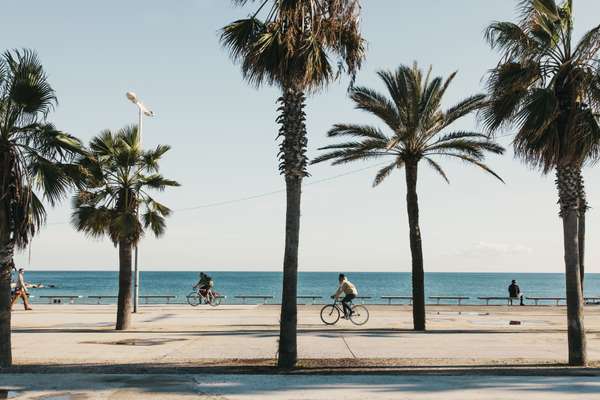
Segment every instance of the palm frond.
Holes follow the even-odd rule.
[[[159,172],[159,162],[162,157],[172,148],[167,145],[158,145],[154,150],[148,151],[142,153],[142,167],[148,172]]]
[[[347,136],[355,140],[335,143],[318,149],[325,152],[316,158],[313,163],[332,161],[332,166],[351,162],[377,159],[388,156],[394,157],[394,161],[378,171],[374,181],[374,186],[378,185],[392,172],[393,168],[409,164],[414,165],[423,159],[447,181],[447,178],[441,166],[431,158],[438,155],[450,155],[473,163],[489,172],[491,171],[483,162],[487,153],[500,154],[504,153],[504,148],[482,133],[461,131],[444,134],[443,129],[460,118],[479,109],[484,103],[485,95],[471,95],[443,112],[441,108],[443,97],[457,73],[453,73],[445,79],[441,77],[432,77],[431,68],[424,74],[416,63],[411,66],[401,66],[394,71],[380,71],[378,75],[387,89],[389,98],[370,88],[356,87],[349,92],[358,109],[367,111],[381,119],[392,133],[389,137],[382,131],[375,127],[352,124],[336,124],[329,132],[328,136],[333,138]]]
[[[234,61],[237,61],[248,55],[256,40],[260,33],[265,32],[266,28],[265,24],[256,18],[249,18],[235,21],[224,27],[221,33],[221,43],[228,49],[231,56]]]
[[[471,157],[467,155],[451,153],[439,153],[436,155],[446,156],[460,159],[466,163],[475,165],[486,172],[490,174],[502,182],[505,183],[503,179],[495,172],[485,164],[479,160]]]
[[[159,170],[159,160],[171,147],[162,144],[152,150],[146,151],[142,150],[137,126],[128,126],[116,132],[104,131],[90,141],[90,150],[77,160],[77,167],[81,168],[84,182],[73,201],[72,221],[76,228],[94,237],[108,236],[115,245],[123,241],[133,244],[137,243],[144,234],[144,229],[149,228],[156,234],[163,234],[165,227],[164,217],[170,216],[170,209],[152,198],[145,191],[149,189],[162,191],[169,187],[180,186],[177,182],[166,178],[158,173],[145,173]],[[140,222],[139,210],[141,204],[148,211],[140,217],[145,221]],[[154,214],[159,215],[162,220],[155,219]]]
[[[485,104],[484,102],[486,97],[484,94],[477,94],[464,99],[458,103],[451,107],[446,110],[443,114],[443,129],[449,126],[457,120],[465,116],[481,109]]]
[[[352,82],[365,56],[365,45],[359,28],[359,16],[360,8],[358,0],[335,0],[325,4],[320,0],[268,0],[259,2],[257,10],[248,18],[235,21],[224,27],[221,32],[221,43],[229,52],[232,59],[241,65],[242,74],[247,81],[256,86],[264,84],[293,87],[303,91],[316,91],[337,78],[343,73],[350,75]],[[251,1],[241,0],[233,0],[239,6],[247,5]],[[331,59],[338,59],[337,68]]]
[[[171,215],[172,211],[172,210],[165,205],[161,203],[160,203],[151,197],[149,196],[145,196],[143,201],[147,209],[148,209],[159,214],[164,217],[167,217]]]
[[[395,169],[400,167],[395,160],[394,162],[380,169],[377,173],[374,179],[373,183],[373,187],[375,187],[382,183],[393,171]]]
[[[436,141],[427,146],[424,154],[429,154],[437,152],[448,152],[450,151],[469,155],[471,157],[481,160],[485,158],[485,153],[499,154],[503,154],[505,149],[502,146],[491,140],[486,136],[482,134],[474,132],[464,132],[460,131],[447,134],[442,136]]]
[[[82,154],[81,143],[73,136],[61,131],[46,121],[49,113],[53,110],[57,103],[56,95],[48,80],[43,67],[36,53],[30,49],[6,51],[0,57],[0,157],[3,161],[0,170],[0,195],[4,200],[3,204],[10,204],[7,211],[9,216],[9,235],[17,248],[24,248],[45,222],[46,214],[43,198],[54,207],[77,183],[77,170],[72,163],[74,159]]]
[[[43,203],[39,197],[34,193],[36,192],[31,191],[30,212],[30,218],[32,227],[37,231],[41,226],[45,224],[47,217],[47,211],[46,211]]]
[[[336,124],[327,132],[327,136],[331,137],[342,136],[346,136],[362,138],[368,138],[377,140],[388,141],[388,139],[379,128],[366,125],[350,124]]]
[[[19,117],[22,121],[33,122],[37,120],[39,115],[46,117],[50,111],[52,111],[57,102],[55,92],[48,82],[47,78],[42,65],[37,55],[33,50],[25,49],[24,50],[8,51],[4,53],[3,57],[8,74],[7,81],[9,81],[8,96],[12,109],[12,113],[20,113]]]
[[[108,234],[110,238],[115,245],[122,241],[126,241],[133,244],[137,244],[144,234],[143,226],[139,219],[137,213],[130,209],[118,212],[114,212],[110,220],[108,230]]]
[[[449,185],[450,182],[445,172],[441,166],[439,164],[429,157],[424,157],[425,161],[446,181]]]
[[[143,214],[142,219],[143,217],[143,223],[145,228],[150,228],[156,237],[160,237],[164,234],[166,229],[166,225],[164,217],[160,213],[156,211],[149,210]]]
[[[110,130],[104,130],[98,135],[93,138],[90,143],[89,147],[93,155],[99,158],[107,158],[111,156],[116,153],[118,147],[116,137]]]
[[[152,174],[152,175],[141,177],[139,181],[140,188],[148,187],[149,188],[161,191],[163,191],[168,187],[177,187],[181,185],[176,181],[165,178],[159,174]]]
[[[355,87],[350,90],[350,97],[354,102],[357,109],[366,111],[378,117],[394,132],[398,132],[404,125],[397,107],[384,96],[377,92],[367,88],[361,87]]]
[[[391,127],[392,130],[396,130],[398,125],[397,120],[401,121],[402,125],[406,126],[409,124],[407,112],[409,103],[407,102],[411,97],[408,92],[407,81],[407,77],[411,72],[410,67],[401,65],[394,71],[387,71],[383,70],[377,72],[378,77],[382,80],[391,98],[391,104],[395,105],[395,112],[389,114],[395,117],[390,119],[394,122]],[[380,95],[376,97],[380,99],[384,97]],[[387,109],[392,107],[386,104]]]
[[[497,67],[493,69],[488,78],[488,101],[479,115],[487,129],[492,133],[511,127],[517,127],[518,131],[513,142],[516,155],[529,164],[547,173],[559,165],[582,165],[586,160],[595,158],[598,138],[593,134],[580,136],[578,132],[594,132],[595,126],[585,114],[588,107],[592,107],[592,113],[598,113],[600,105],[600,93],[597,89],[595,80],[598,74],[598,54],[600,50],[600,25],[585,33],[574,49],[572,41],[573,25],[572,1],[568,0],[559,3],[553,0],[523,0],[519,3],[521,18],[517,24],[506,22],[492,24],[487,31],[490,44],[500,50],[502,57]]]
[[[387,152],[381,151],[372,150],[366,151],[359,149],[350,149],[348,150],[343,150],[333,151],[315,158],[312,162],[314,164],[326,161],[334,160],[332,165],[339,165],[358,160],[364,161],[381,158],[382,157],[391,156],[392,154]]]
[[[485,32],[485,40],[489,43],[491,48],[499,51],[511,58],[517,57],[530,54],[535,49],[538,47],[538,43],[532,41],[528,34],[517,24],[509,22],[502,22],[496,21],[489,25]]]
[[[136,151],[141,152],[140,146],[141,144],[141,139],[138,125],[129,125],[120,129],[117,133],[117,140],[119,140],[127,146],[125,147]]]
[[[71,218],[71,222],[77,231],[82,232],[91,237],[98,238],[108,234],[112,218],[113,218],[115,213],[110,209],[103,207],[97,207],[85,205],[79,205],[73,212]]]
[[[599,25],[587,32],[581,39],[577,45],[573,53],[573,58],[577,60],[580,63],[597,62],[597,57],[600,50],[600,25]]]
[[[65,197],[72,185],[72,181],[66,173],[63,167],[58,163],[53,162],[40,156],[37,156],[29,162],[29,173],[33,180],[33,182],[37,189],[40,190],[46,200],[53,206]]]
[[[488,80],[488,87],[489,95],[484,107],[480,111],[479,116],[487,130],[492,133],[512,126],[515,117],[529,92],[529,88],[535,85],[541,80],[540,67],[535,63],[528,63],[506,62],[491,71]]]

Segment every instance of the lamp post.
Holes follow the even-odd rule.
[[[153,111],[149,110],[142,102],[140,102],[135,93],[131,92],[127,92],[126,95],[127,98],[138,107],[139,116],[138,125],[138,131],[140,143],[140,148],[142,145],[142,128],[143,116],[153,117],[155,115]],[[137,242],[135,246],[134,257],[134,288],[133,311],[135,314],[137,311],[139,300],[139,280],[138,257],[138,246]],[[136,210],[139,218],[139,205]]]

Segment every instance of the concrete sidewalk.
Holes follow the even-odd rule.
[[[328,400],[336,398],[347,400],[482,400],[524,399],[529,400],[589,400],[600,399],[600,382],[597,377],[530,377],[463,376],[331,375],[114,375],[77,374],[46,375],[0,375],[0,398],[11,398],[21,400],[93,400],[100,399],[123,400],[129,399],[144,400],[196,399],[207,400]]]
[[[14,357],[16,365],[179,365],[186,364],[195,365],[206,360],[243,359],[274,359],[277,349],[279,308],[275,306],[226,306],[215,308],[192,308],[188,306],[146,306],[135,316],[133,330],[126,332],[113,331],[115,312],[114,306],[40,305],[32,312],[16,311],[13,315],[13,337]],[[299,357],[305,359],[403,359],[405,365],[474,365],[547,362],[565,363],[567,355],[565,307],[464,307],[429,306],[427,334],[410,331],[412,318],[410,308],[397,306],[369,306],[371,317],[367,325],[359,328],[344,320],[331,328],[320,323],[318,306],[300,307],[299,320]],[[590,361],[600,361],[600,307],[586,309],[586,327],[588,331],[588,349]],[[518,320],[522,325],[509,325],[510,320]]]

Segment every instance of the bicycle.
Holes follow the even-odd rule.
[[[344,313],[340,300],[334,300],[334,304],[326,305],[322,308],[320,313],[321,319],[326,325],[332,325],[336,324]],[[363,305],[355,305],[351,302],[349,302],[351,312],[349,319],[354,325],[365,325],[369,318],[369,313],[367,308]]]
[[[203,304],[207,304],[211,306],[215,307],[221,304],[222,298],[220,294],[216,292],[212,290],[195,290],[190,293],[186,296],[188,304],[194,307]]]

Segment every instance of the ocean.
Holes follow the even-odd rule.
[[[476,298],[480,296],[507,296],[507,288],[512,279],[516,279],[525,296],[558,297],[565,297],[565,284],[564,275],[559,273],[426,273],[426,295],[468,296],[472,298],[464,303],[481,304]],[[111,271],[26,271],[26,282],[55,286],[54,288],[30,289],[33,302],[45,302],[38,296],[69,295],[77,295],[84,296],[77,303],[93,303],[97,301],[86,296],[116,296],[118,291],[118,273]],[[233,296],[246,295],[262,295],[275,297],[268,302],[280,303],[282,272],[217,272],[205,271],[214,279],[216,291],[228,297],[225,303],[240,303]],[[372,296],[368,303],[387,303],[380,296],[388,295],[411,296],[411,274],[400,272],[355,272],[347,274],[349,278],[358,288],[360,296]],[[172,271],[168,272],[142,271],[140,281],[140,295],[176,295],[175,303],[184,303],[187,295],[197,281],[198,272]],[[323,296],[322,302],[326,302],[337,286],[337,272],[299,272],[298,296]],[[585,278],[585,296],[600,296],[600,274],[589,273]]]

